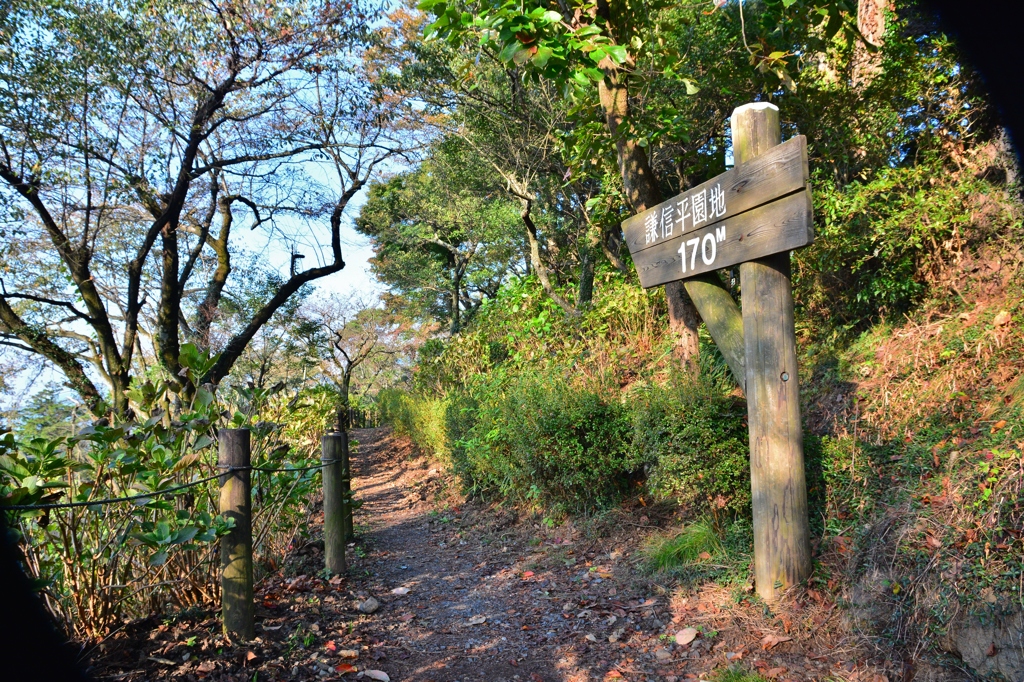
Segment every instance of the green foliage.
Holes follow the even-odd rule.
[[[445,342],[437,338],[420,349],[416,393],[382,392],[379,401],[384,419],[427,451],[448,461],[466,489],[482,495],[571,512],[583,512],[606,507],[635,493],[677,498],[690,510],[708,512],[721,522],[749,511],[749,488],[743,403],[728,394],[735,388],[723,360],[705,337],[699,379],[691,379],[672,372],[671,339],[658,300],[609,273],[600,273],[605,285],[581,319],[565,317],[533,278],[505,286],[497,298],[484,305],[472,327]]]
[[[633,447],[653,465],[650,486],[655,493],[665,497],[673,497],[683,504],[704,507],[716,518],[749,513],[750,498],[746,416],[745,402],[708,386],[707,382],[679,379],[665,386],[651,386],[633,393],[634,434]]]
[[[380,392],[376,399],[381,421],[391,425],[397,434],[409,437],[425,454],[444,459],[448,454],[448,444],[445,429],[446,399],[407,393],[399,389],[387,389]]]
[[[733,666],[723,669],[714,675],[712,679],[716,682],[767,682],[766,678],[754,672],[743,669],[737,666]]]
[[[233,522],[219,516],[216,478],[168,495],[158,492],[216,475],[218,427],[249,427],[252,432],[252,464],[276,469],[316,461],[325,424],[333,416],[334,397],[317,390],[287,400],[275,390],[253,387],[238,389],[229,403],[202,387],[171,416],[168,385],[137,382],[128,394],[139,422],[86,426],[70,437],[16,439],[9,433],[0,438],[0,503],[11,505],[89,501],[142,495],[137,501],[54,510],[10,512],[21,537],[28,571],[42,586],[47,606],[73,631],[85,637],[98,634],[127,617],[146,615],[154,603],[183,607],[205,602],[215,596],[219,563],[210,546]],[[306,517],[318,470],[252,473],[254,551],[258,559],[282,555],[296,528]],[[180,354],[187,370],[199,376],[216,359],[187,345]]]
[[[856,182],[841,187],[825,178],[815,187],[816,243],[795,255],[795,297],[802,309],[820,328],[859,331],[882,316],[896,319],[920,302],[939,275],[965,251],[990,238],[994,230],[1012,220],[1011,208],[997,200],[998,190],[987,182],[965,174],[951,183],[942,164],[937,160],[907,168],[885,169],[867,183]]]
[[[573,385],[561,378],[526,375],[505,385],[500,393],[481,403],[476,412],[476,422],[458,446],[453,464],[467,488],[507,498],[577,512],[606,506],[622,498],[641,480],[644,462],[630,445],[630,423],[628,409],[617,401],[609,400],[598,391]]]
[[[24,404],[18,406],[13,427],[19,440],[26,441],[32,438],[40,438],[51,440],[62,436],[67,437],[72,435],[76,415],[80,418],[85,415],[75,413],[83,410],[76,410],[76,405],[67,399],[66,392],[63,388],[52,384],[32,394]]]
[[[454,137],[435,144],[430,158],[415,169],[371,185],[367,199],[356,222],[357,230],[373,239],[374,255],[371,264],[376,277],[400,295],[392,297],[392,307],[402,307],[412,319],[446,321],[455,332],[461,327],[463,314],[472,315],[484,297],[493,296],[506,277],[509,265],[517,256],[518,212],[509,200],[499,194],[500,184],[490,169],[480,163],[471,147]]]
[[[673,536],[653,538],[644,549],[644,555],[649,565],[656,570],[663,570],[673,568],[683,564],[690,564],[713,559],[724,553],[725,549],[712,523],[708,521],[696,521],[686,526]]]

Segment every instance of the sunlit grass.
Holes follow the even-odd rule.
[[[714,675],[712,679],[716,682],[768,682],[765,678],[753,672],[746,671],[738,667],[732,667],[723,670]]]
[[[654,570],[665,570],[711,560],[724,554],[726,548],[710,523],[702,520],[691,523],[678,533],[671,536],[660,536],[651,539],[644,551],[649,567]]]

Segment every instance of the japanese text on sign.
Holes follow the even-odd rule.
[[[677,225],[680,235],[688,230],[687,219],[691,221],[688,229],[694,229],[725,215],[727,211],[725,195],[720,183],[709,189],[705,188],[686,196],[679,197],[677,201],[663,205],[660,212],[651,212],[644,217],[645,245],[655,244],[660,239],[667,239],[674,236]]]

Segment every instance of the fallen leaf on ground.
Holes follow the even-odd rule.
[[[765,650],[769,650],[780,643],[792,640],[792,637],[771,634],[764,637],[761,642],[762,648]]]
[[[942,544],[940,540],[931,535],[927,535],[926,542],[928,546],[934,549],[938,549],[942,547]]]
[[[468,625],[476,625],[483,624],[486,620],[486,616],[482,615],[478,615],[468,618]]]
[[[335,667],[335,671],[340,673],[345,674],[358,671],[356,667],[346,663],[342,663]]]
[[[204,661],[197,666],[197,671],[206,673],[214,671],[216,667],[216,663],[213,661]]]
[[[532,571],[527,571],[522,574],[522,579],[527,579],[534,576],[534,572]]]
[[[712,556],[709,552],[705,551],[702,551],[698,556],[699,559],[704,560],[708,560],[712,558]]]
[[[587,634],[585,637],[588,641],[596,643],[598,641],[596,636],[592,634]]]
[[[991,431],[993,433],[1005,427],[1008,421],[1005,420],[999,420],[992,426]]]
[[[675,640],[678,645],[685,645],[690,643],[697,637],[698,632],[695,628],[689,627],[676,633]]]
[[[415,614],[408,613],[400,616],[399,619],[402,622],[409,622],[415,618]]]
[[[338,654],[341,658],[352,659],[358,658],[359,655],[358,651],[349,649],[343,649],[338,652]]]
[[[995,317],[993,321],[996,326],[1003,326],[1009,324],[1011,320],[1011,315],[1007,311],[1003,310],[998,313]]]
[[[787,669],[783,667],[776,667],[765,671],[764,676],[771,678],[776,677],[785,673]]]
[[[390,678],[385,672],[378,670],[366,670],[361,673],[361,675],[380,682],[390,682]]]
[[[325,643],[325,648],[330,651],[332,652],[336,651],[337,648],[335,642],[332,640]]]
[[[392,590],[391,593],[397,595],[402,596],[407,594],[410,592],[410,588],[404,587],[399,587]]]
[[[619,671],[615,670],[612,670],[605,674],[604,679],[622,679],[623,677]]]

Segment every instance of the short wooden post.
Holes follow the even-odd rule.
[[[808,578],[811,571],[810,541],[796,355],[794,312],[790,274],[790,251],[740,264],[746,388],[751,457],[751,477],[756,589],[765,601],[774,601],[783,590]],[[731,120],[734,159],[738,167],[782,142],[778,107],[767,103],[753,103],[734,109]]]
[[[227,471],[220,477],[220,511],[223,516],[234,521],[234,527],[222,537],[220,547],[222,571],[221,583],[223,628],[225,633],[242,641],[248,641],[254,638],[254,610],[251,508],[250,429],[220,429],[219,434],[219,448],[218,467]]]
[[[324,436],[322,440],[324,527],[325,557],[326,569],[333,574],[343,574],[346,570],[345,545],[347,541],[345,531],[345,508],[344,460],[343,456],[345,433],[333,432]]]

